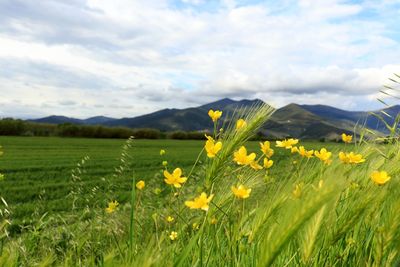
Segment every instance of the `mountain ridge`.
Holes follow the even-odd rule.
[[[293,103],[289,104],[276,110],[271,117],[261,129],[261,133],[268,137],[279,138],[283,138],[288,136],[302,138],[332,138],[336,137],[342,133],[352,133],[357,125],[364,125],[371,129],[382,132],[386,131],[383,123],[376,116],[370,116],[371,112],[385,112],[393,117],[400,112],[400,105],[391,106],[380,110],[370,111],[348,111],[325,105],[304,105]],[[195,107],[180,109],[164,109],[135,117],[126,117],[118,119],[102,116],[97,116],[84,119],[78,119],[55,115],[29,121],[54,124],[71,123],[75,124],[100,125],[112,127],[145,128],[152,128],[164,131],[205,131],[213,129],[213,124],[210,120],[207,113],[209,109],[217,109],[222,110],[226,113],[233,112],[239,108],[246,108],[263,103],[261,99],[244,99],[236,101],[229,98],[226,98],[216,101]],[[385,121],[392,123],[394,119],[386,116]]]

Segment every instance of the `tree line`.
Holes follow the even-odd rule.
[[[67,123],[59,124],[51,124],[26,121],[18,119],[6,118],[0,119],[0,136],[48,136],[71,137],[100,138],[128,139],[131,135],[138,139],[165,139],[198,140],[205,139],[204,134],[206,132],[187,132],[183,131],[169,132],[161,132],[160,130],[147,128],[139,129],[133,129],[125,127],[109,127],[98,125],[83,125]]]

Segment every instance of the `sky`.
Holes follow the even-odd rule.
[[[54,114],[83,118],[100,115],[115,117],[132,117],[165,108],[183,108],[200,105],[227,97],[238,100],[258,98],[278,108],[290,103],[309,104],[323,104],[349,110],[371,110],[382,107],[376,99],[382,87],[394,73],[400,73],[400,0],[355,0],[351,1],[329,0],[282,0],[278,1],[234,0],[63,0],[0,0],[0,117],[36,118]]]

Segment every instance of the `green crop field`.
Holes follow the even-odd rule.
[[[36,137],[0,137],[0,144],[3,148],[4,154],[0,162],[0,170],[6,177],[1,187],[1,195],[5,197],[12,208],[14,219],[18,220],[29,217],[35,209],[40,208],[47,211],[65,211],[70,209],[71,203],[66,198],[72,187],[71,172],[84,157],[89,157],[83,167],[82,182],[87,189],[102,185],[102,178],[112,176],[120,163],[122,149],[125,140]],[[132,148],[128,151],[131,157],[127,163],[128,167],[122,176],[114,178],[117,189],[116,194],[121,201],[127,198],[130,191],[131,174],[135,173],[136,176],[148,181],[157,182],[152,178],[163,168],[162,159],[159,154],[160,149],[166,149],[167,153],[164,158],[172,165],[180,166],[184,169],[190,166],[194,161],[202,145],[199,141],[147,140],[134,140]]]
[[[120,157],[125,140],[105,139],[62,138],[56,137],[2,137],[0,139],[0,144],[3,148],[4,154],[0,161],[0,170],[6,177],[0,188],[0,195],[6,198],[12,209],[13,213],[14,223],[19,223],[24,219],[28,219],[35,210],[40,213],[45,212],[64,212],[70,210],[72,204],[67,197],[73,187],[71,172],[84,157],[89,157],[83,167],[82,182],[87,190],[91,190],[94,186],[103,186],[102,178],[110,176],[116,186],[115,197],[121,202],[126,201],[129,196],[131,179],[133,174],[137,177],[156,187],[162,187],[163,179],[159,171],[163,169],[162,161],[166,160],[171,167],[181,167],[187,173],[204,145],[204,141],[156,140],[134,140],[133,145],[129,152],[128,167],[122,176],[112,178],[116,168],[120,165]],[[277,150],[275,157],[277,166],[284,166],[283,162],[277,162],[286,160],[283,151]],[[249,150],[259,153],[259,142],[248,142]],[[343,144],[328,143],[324,146],[331,149],[339,148]],[[306,142],[306,146],[317,148],[322,144],[318,142]],[[168,152],[163,156],[159,155],[160,149],[164,149]],[[275,168],[274,172],[279,173],[281,170]],[[98,194],[100,198],[104,195]]]

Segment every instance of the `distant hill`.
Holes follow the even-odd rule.
[[[115,120],[115,118],[113,118],[102,116],[97,116],[93,117],[83,120],[82,121],[83,124],[96,125],[101,125],[111,121]]]
[[[290,136],[300,138],[319,139],[324,138],[333,139],[338,138],[341,133],[352,133],[357,125],[365,125],[369,128],[383,132],[386,132],[384,125],[378,118],[370,115],[370,112],[360,111],[347,111],[324,105],[306,105],[290,104],[277,110],[265,124],[261,131],[265,135],[272,138],[282,138]],[[233,113],[236,109],[250,107],[257,104],[263,103],[260,99],[251,100],[243,100],[237,101],[227,98],[218,101],[206,104],[198,107],[194,107],[183,109],[164,109],[148,114],[136,117],[129,117],[118,119],[100,116],[90,118],[83,120],[61,116],[51,116],[30,121],[55,124],[68,123],[78,124],[101,125],[115,127],[119,126],[133,128],[151,128],[158,129],[162,131],[198,131],[211,130],[213,125],[209,118],[207,113],[209,109],[216,109],[223,110],[225,114]],[[400,112],[400,106],[394,106],[381,110],[375,111],[383,116],[387,122],[393,123],[393,118],[383,115],[382,111],[394,117]]]
[[[38,119],[32,119],[28,121],[30,121],[40,123],[59,124],[68,123],[75,124],[96,125],[102,125],[110,121],[115,120],[114,118],[113,118],[102,116],[91,117],[86,119],[78,119],[69,117],[52,115],[53,116],[50,116]]]
[[[235,109],[240,108],[249,107],[255,104],[262,102],[261,100],[246,100],[236,101],[226,98],[221,100],[194,108],[178,109],[166,109],[138,117],[130,118],[124,118],[107,122],[105,125],[110,126],[123,126],[133,128],[155,128],[164,131],[175,131],[179,130],[188,131],[196,131],[209,130],[213,128],[213,124],[210,120],[208,113],[208,109],[218,109],[222,110],[226,113],[233,112]]]
[[[396,117],[400,112],[400,105],[393,106],[379,110],[364,112],[366,111],[347,111],[328,106],[322,105],[300,105],[305,109],[317,115],[325,120],[340,126],[343,125],[351,124],[351,123],[355,124],[383,132],[387,132],[387,129],[382,121],[382,120],[371,114],[372,112],[381,116],[389,125],[393,124]]]
[[[289,136],[306,139],[318,139],[325,138],[334,139],[343,132],[350,133],[354,127],[354,123],[343,123],[340,125],[335,124],[331,119],[324,118],[315,113],[304,108],[303,106],[295,104],[290,104],[288,105],[276,110],[263,129],[264,135],[277,138],[284,138]]]
[[[83,124],[83,120],[67,117],[63,116],[51,115],[53,116],[44,117],[44,118],[28,120],[30,121],[40,123],[59,124],[67,123],[78,124]]]

